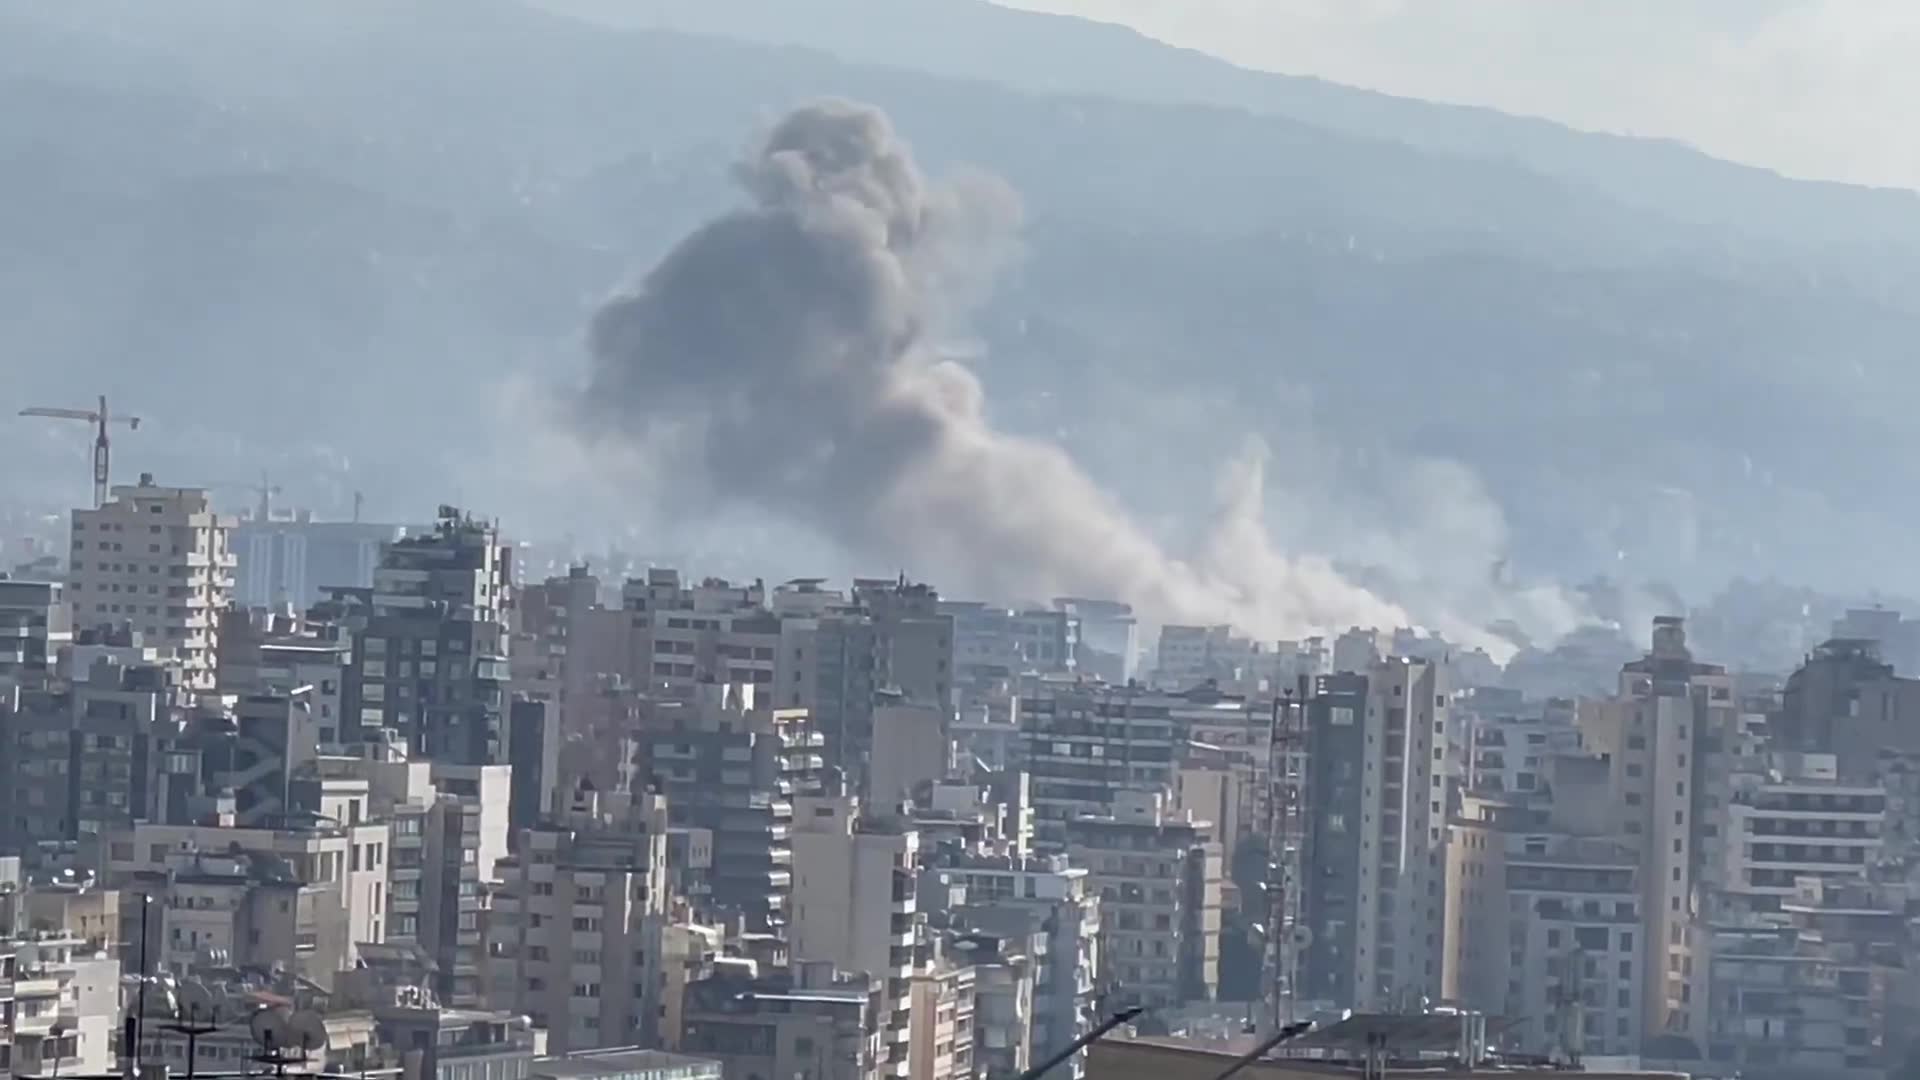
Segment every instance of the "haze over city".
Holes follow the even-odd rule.
[[[1916,1080],[1920,1010],[1920,571],[1914,566],[1920,151],[1902,107],[1920,91],[1920,14],[1880,0],[1340,0],[329,0],[0,0],[0,778],[0,1077],[386,1075],[415,1080],[953,1080],[1378,1075]]]

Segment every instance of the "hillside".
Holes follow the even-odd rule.
[[[1200,104],[1278,115],[1353,135],[1392,140],[1435,152],[1509,163],[1682,222],[1723,226],[1852,262],[1890,260],[1887,269],[1909,270],[1920,249],[1920,194],[1789,180],[1765,170],[1720,161],[1676,142],[1580,132],[1546,120],[1386,95],[1310,78],[1248,70],[1196,51],[1174,48],[1120,26],[1004,8],[983,0],[812,0],[804,5],[772,0],[537,0],[544,8],[619,26],[677,29],[764,43],[820,49],[852,62],[886,65],[957,78],[985,79],[1039,94],[1093,96],[1140,102]]]
[[[595,302],[727,200],[726,164],[778,109],[827,93],[880,104],[935,170],[970,164],[1004,175],[1027,200],[1026,256],[981,317],[982,374],[1003,423],[1063,440],[1130,503],[1174,533],[1205,500],[1210,472],[1252,432],[1276,447],[1277,526],[1300,542],[1364,561],[1417,562],[1424,536],[1451,536],[1453,508],[1405,491],[1406,465],[1437,458],[1463,463],[1502,510],[1518,566],[1573,576],[1609,568],[1708,584],[1735,572],[1905,587],[1894,543],[1912,513],[1881,495],[1911,481],[1914,316],[1904,266],[1917,218],[1908,196],[1786,181],[1664,145],[1578,135],[1543,124],[1248,73],[1105,28],[933,0],[964,26],[919,47],[886,21],[815,25],[842,53],[654,29],[614,31],[497,0],[344,0],[289,18],[237,0],[85,0],[59,5],[0,0],[0,319],[21,400],[85,400],[104,389],[150,416],[137,452],[167,472],[248,479],[263,464],[285,473],[291,496],[361,487],[393,507],[520,489],[485,470],[518,460],[528,415],[501,401],[503,382],[564,383],[577,377],[579,330]],[[70,439],[4,424],[0,447],[18,466],[0,488],[44,500],[68,499]],[[980,78],[993,45],[1074,54],[1047,85],[997,85]],[[606,510],[572,506],[573,519],[528,521],[527,530],[605,528]],[[709,14],[766,12],[731,0]],[[1499,521],[1472,534],[1500,547]]]

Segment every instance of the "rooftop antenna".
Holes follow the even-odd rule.
[[[164,1025],[167,1030],[183,1035],[187,1042],[186,1079],[193,1080],[197,1077],[197,1048],[200,1037],[217,1032],[220,1027],[217,1014],[217,1007],[211,994],[203,984],[196,982],[187,982],[180,985],[177,1016],[175,1021]]]
[[[252,1061],[273,1067],[275,1077],[284,1077],[287,1066],[306,1061],[307,1050],[302,1032],[296,1032],[293,1016],[279,1008],[265,1007],[254,1013],[249,1023],[250,1034],[261,1049],[252,1057]]]
[[[122,423],[132,430],[137,430],[141,421],[137,416],[114,416],[110,413],[106,396],[100,395],[97,410],[82,410],[48,407],[33,407],[21,410],[19,415],[26,416],[84,421],[96,425],[96,435],[92,463],[94,494],[94,509],[103,506],[108,496],[110,457],[109,426]]]

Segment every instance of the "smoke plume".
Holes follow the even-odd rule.
[[[857,552],[936,572],[946,588],[1005,598],[1089,595],[1129,600],[1154,622],[1228,622],[1268,638],[1354,624],[1393,626],[1409,622],[1405,612],[1344,579],[1325,562],[1276,552],[1262,525],[1258,461],[1236,472],[1214,541],[1191,560],[1175,559],[1139,527],[1056,446],[998,431],[985,415],[982,388],[970,370],[935,355],[928,337],[990,282],[994,268],[1015,249],[1019,201],[1001,184],[984,178],[930,185],[879,110],[827,101],[792,111],[735,171],[750,205],[703,225],[677,246],[632,293],[608,302],[591,325],[592,375],[582,413],[593,429],[631,443],[672,444],[685,453],[672,471],[725,499],[745,500],[805,523]]]

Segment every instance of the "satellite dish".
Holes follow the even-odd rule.
[[[1297,949],[1305,949],[1311,945],[1314,937],[1311,927],[1305,924],[1295,924],[1290,930],[1288,938],[1291,945]]]
[[[299,1050],[304,1054],[311,1054],[328,1046],[328,1035],[323,1018],[317,1012],[302,1010],[287,1018],[287,1035],[288,1045]]]
[[[268,1053],[274,1053],[289,1046],[289,1024],[287,1014],[279,1009],[267,1007],[255,1012],[249,1022],[250,1031],[254,1040]]]

